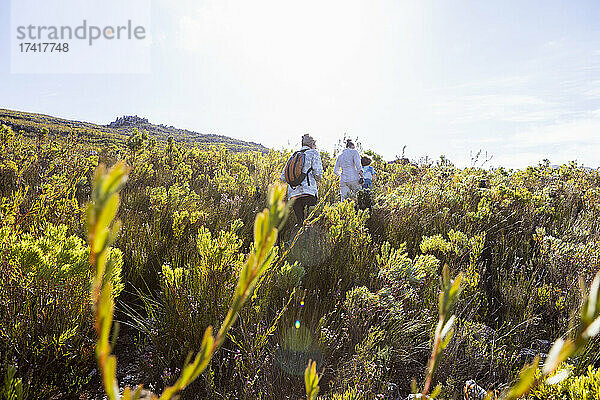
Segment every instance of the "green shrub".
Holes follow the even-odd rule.
[[[590,365],[585,373],[579,376],[571,376],[555,384],[544,383],[533,389],[528,398],[532,400],[596,400],[600,399],[600,369],[595,369]],[[569,370],[573,367],[563,366]]]
[[[89,374],[93,366],[93,345],[92,326],[89,314],[89,296],[90,284],[93,274],[90,267],[88,248],[80,238],[68,235],[66,226],[55,226],[49,225],[41,236],[35,237],[29,233],[14,237],[7,228],[0,229],[0,242],[5,244],[0,254],[6,267],[4,276],[0,283],[0,305],[3,316],[0,320],[0,332],[2,356],[14,363],[18,376],[33,388],[33,392],[42,397],[64,392],[76,394],[89,380]],[[110,249],[109,258],[114,261],[115,269],[105,279],[113,283],[113,295],[117,297],[124,287],[121,278],[122,259],[120,249]]]
[[[241,227],[241,221],[234,221],[229,230],[221,232],[215,236],[205,227],[200,227],[196,242],[197,263],[180,267],[162,266],[161,292],[156,302],[146,302],[146,313],[154,318],[151,323],[155,325],[145,331],[157,333],[148,337],[155,347],[153,365],[160,365],[174,368],[180,365],[190,351],[200,346],[205,329],[223,319],[228,309],[228,304],[233,294],[238,274],[244,262],[244,255],[240,252],[241,242],[236,233]],[[173,337],[179,338],[175,344],[169,341]]]

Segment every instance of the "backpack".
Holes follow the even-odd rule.
[[[306,178],[310,187],[310,181],[308,177],[308,173],[312,170],[312,167],[307,170],[306,173],[302,172],[305,162],[305,152],[309,149],[304,149],[296,152],[291,156],[287,163],[285,167],[284,174],[286,182],[293,188],[299,186],[304,180]]]

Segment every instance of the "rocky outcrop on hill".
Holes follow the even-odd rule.
[[[126,126],[133,126],[138,125],[145,124],[149,123],[147,118],[138,117],[137,115],[132,116],[130,115],[125,115],[118,118],[114,121],[108,124],[108,127],[114,128],[118,128]]]

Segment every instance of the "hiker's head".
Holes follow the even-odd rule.
[[[307,146],[314,149],[315,147],[316,149],[316,142],[314,138],[309,134],[304,134],[302,137],[302,146]]]
[[[361,164],[362,166],[366,166],[370,165],[372,161],[371,158],[370,158],[366,156],[362,156],[361,159]]]
[[[346,148],[354,149],[355,147],[355,146],[352,140],[351,139],[347,139],[346,142]]]

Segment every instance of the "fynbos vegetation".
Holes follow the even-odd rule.
[[[285,188],[277,183],[289,153],[233,152],[223,146],[199,147],[135,131],[110,147],[94,140],[73,140],[47,129],[26,135],[3,125],[0,131],[0,375],[0,399],[95,398],[269,399],[326,399],[485,398],[566,399],[599,398],[600,320],[600,173],[573,163],[556,168],[544,163],[521,170],[457,168],[445,159],[432,163],[387,163],[370,152],[377,175],[367,202],[337,201],[331,154],[322,153],[324,175],[319,184],[320,200],[300,227],[292,214],[286,220]]]

